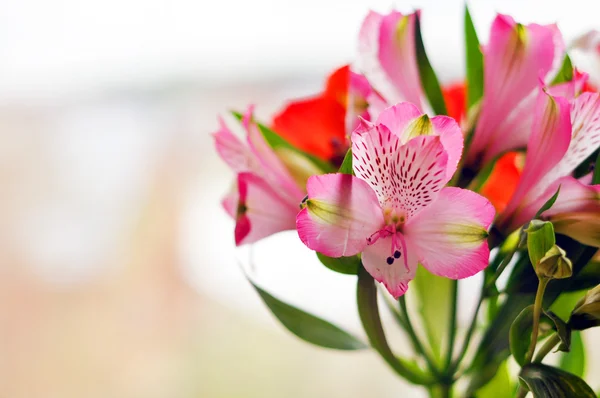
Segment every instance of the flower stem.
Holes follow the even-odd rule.
[[[533,324],[532,331],[531,340],[528,351],[525,358],[525,364],[529,364],[533,356],[537,343],[539,328],[539,324],[542,307],[543,298],[546,287],[550,279],[540,278],[534,304],[533,315]]]
[[[452,364],[453,354],[456,336],[457,320],[458,289],[458,281],[453,279],[451,289],[451,298],[450,319],[448,333],[448,351],[445,366],[445,372],[453,373]]]
[[[424,358],[429,369],[436,377],[440,377],[440,372],[434,364],[432,359],[424,348],[421,342],[415,332],[412,326],[409,316],[406,304],[405,296],[401,296],[398,301],[399,301],[402,316],[405,321],[405,330],[409,336],[416,351]]]
[[[560,338],[558,334],[554,333],[544,344],[540,349],[537,354],[533,360],[533,362],[537,363],[542,362],[542,361],[549,352],[560,342]]]

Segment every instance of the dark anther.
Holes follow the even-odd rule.
[[[401,252],[397,250],[394,253],[394,258],[397,259],[401,257]]]
[[[389,265],[393,264],[394,260],[394,258],[390,257],[388,257],[387,260],[386,260]]]

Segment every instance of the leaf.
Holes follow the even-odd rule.
[[[353,275],[357,275],[359,269],[361,265],[361,262],[358,256],[345,257],[335,258],[327,256],[317,252],[317,256],[321,262],[325,266],[333,271],[343,274]]]
[[[350,334],[326,321],[281,301],[259,287],[250,280],[250,282],[260,296],[263,301],[275,316],[287,329],[298,337],[308,342],[322,347],[343,350],[355,350],[368,348],[368,346]]]
[[[352,150],[350,147],[346,153],[344,157],[343,161],[338,171],[338,173],[347,174],[353,175],[353,163],[352,154]]]
[[[564,319],[568,319],[575,306],[578,302],[585,294],[586,290],[570,292],[563,292],[558,298],[552,305],[549,309],[558,316]]]
[[[450,302],[452,285],[453,281],[451,279],[438,276],[432,274],[423,267],[419,266],[415,277],[412,283],[412,290],[417,296],[419,304],[419,314],[421,318],[433,356],[441,362],[442,358],[442,344],[446,341],[450,318]]]
[[[554,195],[544,203],[544,204],[538,211],[534,217],[534,219],[539,219],[542,213],[550,209],[554,204],[558,197],[560,190],[560,184]]]
[[[466,56],[467,95],[467,103],[469,109],[483,97],[483,55],[481,49],[479,40],[468,8],[465,3],[465,11],[464,24],[465,34]]]
[[[509,338],[510,350],[517,363],[522,366],[525,362],[525,357],[530,345],[533,325],[533,305],[529,305],[523,309],[515,319],[510,327]],[[540,319],[539,334],[538,338],[542,338],[552,330],[553,324],[552,320],[543,314],[541,314]]]
[[[421,80],[421,84],[427,98],[435,114],[440,115],[447,115],[447,111],[441,88],[435,73],[428,59],[424,46],[420,25],[420,17],[418,13],[416,14],[415,33],[415,44],[418,68]]]
[[[592,389],[580,378],[572,374],[559,369],[538,363],[531,363],[522,368],[519,376],[527,385],[535,398],[568,398],[572,397],[585,398],[597,398]]]
[[[551,84],[551,86],[571,81],[573,78],[573,68],[571,60],[569,56],[566,54],[561,67]]]
[[[476,393],[477,398],[486,398],[509,397],[514,395],[515,387],[511,381],[507,363],[506,361],[501,364],[492,380]]]
[[[594,167],[594,172],[592,180],[592,185],[600,184],[600,153],[599,151]]]
[[[571,330],[569,326],[559,317],[551,311],[545,311],[544,314],[553,322],[555,331],[559,337],[561,342],[556,351],[568,352],[570,351],[571,341]]]
[[[417,367],[415,363],[404,360],[395,356],[388,344],[380,318],[377,299],[377,290],[374,280],[368,272],[361,266],[358,275],[357,296],[357,300],[359,315],[364,329],[369,339],[371,345],[392,368],[401,376],[413,384],[428,385],[432,384],[434,381],[431,376],[424,373]]]
[[[335,171],[331,164],[313,155],[301,150],[290,143],[274,131],[260,122],[254,121],[258,127],[269,146],[274,149],[282,147],[283,148],[289,149],[309,159],[313,164],[326,173]],[[232,115],[240,122],[244,116],[242,113],[235,111],[231,111]]]
[[[585,373],[586,361],[586,353],[582,336],[580,331],[574,331],[571,336],[571,345],[569,353],[561,353],[559,364],[560,368],[579,377],[583,377]]]

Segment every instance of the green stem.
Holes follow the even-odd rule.
[[[456,336],[457,322],[457,315],[458,293],[458,281],[453,279],[451,289],[452,289],[451,296],[450,320],[449,324],[448,335],[449,343],[448,350],[445,367],[445,371],[452,373],[451,367]]]
[[[539,328],[539,323],[541,314],[543,298],[545,290],[549,280],[545,278],[540,278],[534,304],[533,315],[533,324],[532,331],[531,340],[528,351],[525,358],[525,365],[530,363],[534,353],[538,338]]]
[[[406,304],[405,296],[401,296],[398,301],[399,301],[402,316],[406,323],[405,331],[406,331],[416,351],[424,358],[429,369],[436,377],[440,377],[440,372],[434,364],[432,359],[424,348],[423,345],[416,334],[412,326],[408,312]]]
[[[449,372],[453,373],[457,369],[467,352],[470,344],[471,339],[475,330],[477,323],[478,314],[482,305],[483,301],[485,297],[485,285],[483,285],[481,293],[469,327],[465,336],[462,347],[458,356],[449,368]]]
[[[555,333],[548,339],[540,349],[533,360],[533,362],[537,363],[542,362],[542,361],[549,352],[560,342],[560,338],[558,334],[556,333]]]

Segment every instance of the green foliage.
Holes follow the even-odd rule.
[[[367,345],[345,331],[335,326],[324,320],[281,301],[257,286],[257,285],[250,281],[260,296],[263,301],[275,316],[287,329],[298,337],[308,342],[322,347],[343,350],[355,350],[367,348]]]
[[[483,80],[483,55],[480,47],[480,43],[468,8],[465,3],[464,29],[465,33],[466,61],[467,93],[467,103],[469,109],[482,98],[484,85]]]
[[[404,360],[395,356],[388,344],[380,318],[377,300],[377,289],[374,281],[370,274],[362,267],[359,269],[357,291],[357,300],[359,315],[364,329],[369,339],[371,345],[392,368],[397,373],[413,384],[430,385],[435,383],[431,376],[426,374],[412,362]]]
[[[509,336],[510,350],[512,355],[516,361],[521,366],[525,364],[525,357],[531,342],[533,315],[533,305],[529,305],[522,310],[513,322],[510,328]],[[552,323],[548,317],[541,316],[540,319],[540,335],[543,336],[548,334],[552,327]]]
[[[538,363],[531,363],[522,368],[519,376],[527,385],[533,394],[535,398],[566,398],[571,397],[588,398],[597,398],[592,389],[580,378],[572,374],[559,369]]]
[[[317,256],[321,263],[333,271],[343,274],[353,275],[357,275],[359,269],[361,265],[361,262],[358,256],[345,257],[335,258],[329,257],[320,253],[317,253]]]
[[[559,351],[568,352],[570,351],[571,341],[572,337],[571,330],[565,321],[564,321],[554,313],[551,311],[545,311],[544,315],[554,324],[554,330],[556,330],[556,333],[560,339],[560,344],[557,350]]]
[[[571,60],[569,56],[566,54],[560,69],[550,85],[555,85],[571,81],[573,78],[573,68]]]
[[[419,314],[421,318],[433,356],[437,360],[441,363],[442,355],[442,345],[447,335],[448,326],[450,321],[450,305],[452,284],[452,280],[432,274],[423,267],[419,265],[415,279],[411,282],[412,286],[411,291],[415,293],[418,299],[419,307]]]
[[[548,210],[553,206],[557,199],[560,191],[560,185],[557,189],[557,190],[553,196],[545,202],[543,206],[539,209],[534,218],[535,219],[539,219],[542,213]]]
[[[335,171],[331,164],[294,146],[270,128],[261,123],[254,121],[258,127],[269,146],[274,149],[281,148],[285,148],[293,151],[309,159],[314,165],[325,173]],[[244,115],[242,113],[235,111],[231,111],[232,115],[239,121],[242,121]]]
[[[581,332],[577,331],[573,331],[571,335],[571,342],[570,351],[567,353],[561,353],[559,364],[560,368],[579,377],[583,377],[585,375],[586,361],[586,353],[583,338]]]
[[[441,88],[436,75],[430,63],[425,50],[420,27],[420,17],[416,14],[415,33],[415,44],[417,61],[422,87],[427,98],[434,112],[438,115],[446,115],[447,111]]]
[[[595,162],[594,168],[594,172],[592,180],[592,185],[600,184],[600,152],[599,152]]]
[[[344,157],[343,161],[338,171],[339,173],[352,175],[353,173],[353,163],[352,150],[350,147],[346,153]]]
[[[510,378],[507,362],[506,361],[501,364],[492,380],[476,393],[477,398],[488,398],[509,397],[514,395],[515,387]]]

